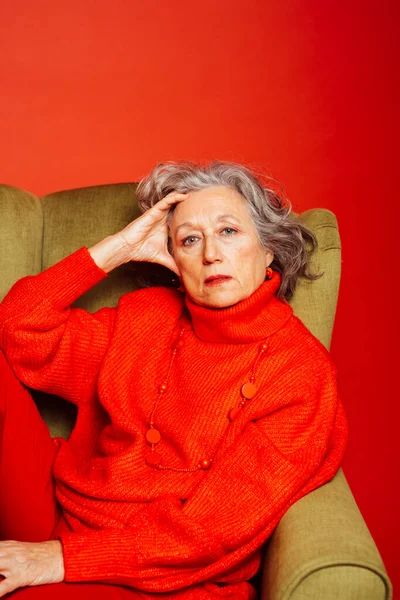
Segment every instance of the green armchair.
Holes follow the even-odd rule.
[[[253,578],[262,600],[391,600],[392,586],[377,548],[351,492],[343,472],[340,468],[332,480],[301,499],[286,512],[265,546],[262,570]],[[26,191],[6,185],[0,186],[0,301],[15,281],[24,276],[39,273],[82,246],[90,247],[108,235],[117,232],[138,215],[135,196],[136,183],[123,183],[84,188],[59,192],[40,198]],[[311,259],[314,269],[325,273],[318,281],[301,280],[291,303],[295,313],[318,339],[329,349],[336,307],[340,279],[341,257],[340,239],[335,215],[327,209],[313,209],[296,216],[316,233],[320,247]],[[136,287],[134,265],[126,264],[113,271],[107,278],[77,300],[76,305],[92,312],[104,306],[115,306],[120,296]],[[32,392],[52,435],[68,437],[74,422],[76,408],[59,398]]]

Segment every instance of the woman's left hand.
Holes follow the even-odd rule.
[[[31,586],[61,582],[64,578],[64,562],[61,542],[57,540],[37,542],[0,541],[0,597],[20,587]],[[4,577],[1,581],[1,576]]]

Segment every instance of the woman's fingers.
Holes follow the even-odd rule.
[[[176,203],[182,202],[184,200],[189,196],[189,192],[180,192],[172,191],[156,204],[155,206],[159,205],[161,202],[165,202],[170,206]]]
[[[124,258],[123,262],[133,261],[136,262],[155,262],[165,266],[173,271],[174,273],[179,274],[177,266],[174,260],[168,252],[168,233],[167,218],[172,206],[183,201],[188,198],[189,193],[184,193],[172,191],[139,217],[130,223],[115,236],[117,242],[121,247]]]
[[[181,202],[188,198],[189,193],[183,193],[172,191],[159,201],[149,210],[155,213],[162,211],[166,213],[165,217],[173,205]]]
[[[190,195],[187,193],[180,193],[173,191],[168,194],[151,208],[138,218],[133,221],[118,234],[129,252],[129,260],[138,261],[142,261],[157,262],[166,266],[177,273],[177,268],[175,263],[167,251],[168,233],[167,222],[168,213],[173,205],[183,201]]]
[[[185,200],[189,195],[189,193],[182,194],[184,193],[171,192],[152,207],[146,211],[139,217],[126,226],[123,231],[129,234],[133,238],[138,236],[145,239],[153,229],[156,226],[165,226],[168,213],[172,206]]]
[[[17,589],[18,585],[14,584],[9,578],[4,578],[6,579],[0,580],[0,598],[4,597],[7,594]]]

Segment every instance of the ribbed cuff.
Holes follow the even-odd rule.
[[[96,531],[93,535],[87,534],[80,535],[79,533],[61,533],[58,537],[62,544],[64,559],[65,581],[76,582],[92,581],[98,579],[100,574],[102,575],[101,579],[107,580],[107,575],[109,568],[109,554],[111,550],[109,545],[103,537],[101,531]]]

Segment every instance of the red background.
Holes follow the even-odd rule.
[[[19,0],[2,4],[0,11],[1,129],[0,180],[39,194],[94,184],[139,180],[161,159],[232,160],[267,169],[283,183],[296,211],[325,206],[337,213],[343,246],[342,283],[331,351],[340,373],[340,384],[350,426],[350,439],[343,469],[395,586],[400,583],[396,553],[400,533],[395,482],[399,477],[398,424],[398,386],[394,384],[395,357],[398,353],[398,323],[393,280],[398,279],[397,228],[393,185],[398,132],[396,79],[398,68],[398,2],[394,0],[324,0],[203,0],[199,2],[142,0]]]

